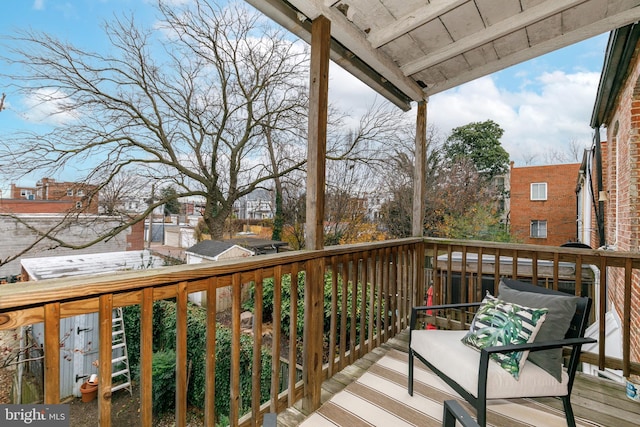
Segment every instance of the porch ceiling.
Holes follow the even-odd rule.
[[[245,0],[250,4],[306,41],[310,41],[310,22],[322,14],[331,21],[332,44],[331,58],[362,81],[403,109],[408,109],[411,101],[419,101],[429,96],[560,48],[640,20],[640,0],[349,0]]]

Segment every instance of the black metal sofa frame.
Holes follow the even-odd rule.
[[[590,338],[584,338],[592,302],[589,297],[580,297],[576,305],[576,311],[564,339],[555,341],[536,342],[527,344],[488,347],[481,350],[478,371],[478,390],[475,396],[443,373],[439,367],[434,365],[412,349],[412,331],[415,330],[419,312],[431,310],[454,309],[467,309],[473,307],[479,307],[481,303],[471,303],[428,306],[421,306],[412,308],[410,323],[409,354],[408,383],[408,393],[413,396],[414,370],[414,357],[416,357],[435,373],[476,409],[477,413],[477,421],[480,426],[486,426],[487,375],[490,354],[494,353],[527,350],[531,352],[555,348],[570,347],[571,351],[566,368],[569,379],[567,395],[558,396],[562,399],[568,426],[575,427],[575,421],[570,399],[571,392],[575,375],[579,362],[582,345],[597,341]],[[534,292],[553,295],[568,295],[565,293],[509,279],[507,284],[510,288],[525,292]],[[468,375],[475,375],[471,371]]]

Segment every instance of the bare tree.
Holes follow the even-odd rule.
[[[585,145],[580,143],[576,140],[571,140],[569,144],[568,150],[569,154],[569,160],[575,162],[582,162],[583,154],[585,149]]]
[[[133,173],[124,171],[116,175],[103,186],[99,192],[99,205],[101,214],[112,215],[126,214],[129,210],[125,205],[127,201],[142,201],[149,198],[147,193],[150,183]]]
[[[358,164],[354,162],[342,161],[330,161],[327,166],[327,187],[325,199],[325,245],[337,245],[341,243],[352,243],[355,239],[358,227],[366,218],[366,184],[367,168],[365,164]]]
[[[282,30],[270,27],[257,15],[238,3],[223,7],[199,0],[195,5],[177,9],[160,2],[161,24],[153,30],[143,30],[130,18],[120,18],[104,25],[112,47],[108,54],[86,51],[42,33],[25,32],[13,37],[9,51],[14,64],[21,65],[26,72],[11,76],[25,95],[37,98],[42,104],[54,109],[52,116],[67,120],[48,133],[15,135],[5,142],[3,157],[19,168],[19,176],[38,174],[49,177],[67,168],[89,163],[82,180],[95,183],[104,189],[125,170],[132,170],[143,179],[176,188],[178,197],[201,196],[205,199],[204,219],[213,238],[220,238],[235,201],[274,179],[300,167],[306,162],[303,155],[274,171],[265,161],[264,124],[276,128],[283,112],[304,106],[303,88],[306,83],[308,56],[305,50],[288,39]],[[165,202],[156,199],[136,222]]]
[[[305,245],[306,195],[304,184],[304,178],[299,176],[297,180],[288,178],[282,183],[283,195],[282,205],[283,227],[283,231],[281,239],[287,242],[292,249],[297,250],[303,249]]]
[[[528,166],[533,165],[537,156],[536,154],[526,153],[522,155],[524,163],[524,164]]]
[[[558,164],[567,163],[568,159],[567,153],[560,150],[555,149],[551,150],[545,152],[543,156],[543,160],[545,164]]]
[[[410,130],[400,143],[389,150],[383,164],[377,172],[382,179],[378,191],[387,195],[381,207],[380,216],[381,224],[392,237],[411,237],[412,229],[412,214],[415,154],[414,156],[415,133],[413,128],[406,127]],[[426,195],[425,226],[428,230],[429,225],[437,214],[431,201],[437,185],[437,178],[442,159],[439,149],[441,144],[436,127],[430,126],[427,131],[427,157],[425,173]]]
[[[305,116],[307,97],[301,92],[296,96],[300,103],[294,107],[284,110],[279,114],[267,117],[261,125],[266,145],[266,150],[268,161],[266,162],[273,176],[273,184],[275,208],[274,221],[272,235],[272,240],[281,240],[285,222],[283,181],[286,177],[281,171],[288,170],[292,167],[301,169],[303,165],[298,159],[305,158],[304,150],[299,141],[306,140],[306,123]]]

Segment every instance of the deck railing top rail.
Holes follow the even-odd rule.
[[[261,268],[272,268],[279,265],[303,262],[314,259],[385,248],[390,248],[422,242],[422,238],[411,238],[373,242],[364,244],[332,246],[322,250],[306,251],[295,251],[237,259],[218,261],[214,264],[199,264],[172,266],[149,270],[124,271],[102,275],[85,276],[51,279],[36,282],[4,284],[0,286],[0,313],[17,309],[44,305],[51,302],[63,302],[109,294],[134,291],[150,287],[163,286],[184,281],[195,281],[207,278],[251,271]],[[3,323],[0,316],[0,330]]]

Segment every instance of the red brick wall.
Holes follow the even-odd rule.
[[[145,226],[144,221],[140,221],[130,227],[130,233],[127,237],[127,251],[143,250],[145,245],[144,234],[145,230]]]
[[[604,156],[606,158],[604,187],[607,193],[607,201],[605,205],[605,227],[606,243],[619,251],[640,252],[640,137],[640,63],[638,57],[638,47],[636,51],[626,78],[616,100],[615,110],[606,124],[608,143],[603,146]],[[632,278],[631,317],[631,361],[640,362],[640,274],[635,270]],[[610,270],[608,276],[608,299],[620,316],[623,312],[624,288],[624,270]]]
[[[0,199],[0,213],[30,214],[47,213],[65,213],[75,209],[75,202],[71,201],[51,201],[37,200],[15,199]]]
[[[575,241],[577,237],[577,201],[575,192],[580,164],[571,164],[540,166],[511,167],[510,186],[510,225],[511,235],[523,243],[528,243],[558,246],[569,241]],[[547,182],[547,201],[530,201],[530,187],[532,183]],[[547,238],[530,238],[530,225],[532,220],[547,220]]]
[[[81,210],[83,213],[98,214],[98,195],[96,191],[97,186],[82,183],[68,182],[58,182],[49,178],[44,178],[36,184],[36,187],[29,187],[17,186],[11,183],[11,199],[21,199],[21,190],[30,190],[34,197],[34,200],[58,201],[72,202],[72,208],[65,211],[75,210],[76,202],[81,202],[82,206]],[[68,189],[74,193],[71,196],[67,195]],[[54,213],[60,211],[45,211],[42,213]],[[83,195],[79,196],[77,194],[79,190],[83,192]],[[36,213],[41,211],[33,211]]]

